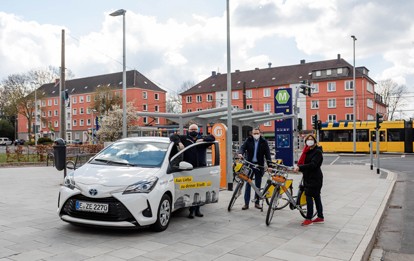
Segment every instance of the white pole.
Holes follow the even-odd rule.
[[[355,42],[357,39],[354,35],[350,36],[353,38],[353,152],[356,153],[356,84],[355,79],[356,77],[355,72],[356,74],[355,65]]]
[[[35,122],[34,126],[34,130],[35,138],[34,136],[35,142],[35,146],[37,146],[37,89],[35,86],[35,111],[34,124]]]
[[[227,108],[227,112],[228,116],[227,121],[227,139],[226,146],[227,150],[226,161],[227,161],[226,168],[226,179],[228,184],[228,188],[231,192],[233,183],[232,182],[232,111],[231,80],[231,74],[230,43],[230,19],[229,0],[227,0],[227,57],[227,96],[228,101]]]

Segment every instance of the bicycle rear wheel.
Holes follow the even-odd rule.
[[[278,206],[280,199],[280,186],[276,186],[271,198],[267,213],[266,218],[266,225],[268,225],[270,224],[274,214],[274,211],[280,209]]]
[[[307,212],[308,212],[307,208],[305,192],[303,191],[301,191],[299,198],[298,200],[297,198],[297,207],[299,211],[303,218],[307,219]],[[313,213],[312,218],[316,216],[317,214],[316,208],[314,203],[313,205]]]
[[[240,181],[242,180],[238,181],[237,180],[237,184],[235,188],[232,196],[228,206],[228,211],[231,211],[232,207],[233,207],[236,200],[241,194],[244,183],[244,181]]]

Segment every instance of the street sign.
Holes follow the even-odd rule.
[[[293,123],[292,119],[287,119],[283,120],[275,120],[275,141],[276,159],[282,159],[284,164],[289,166],[293,166]],[[275,113],[283,113],[286,115],[290,115],[293,113],[292,106],[292,88],[276,89],[274,93],[275,99]]]

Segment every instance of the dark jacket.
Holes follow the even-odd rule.
[[[262,137],[260,137],[259,140],[257,155],[257,164],[264,167],[265,159],[270,162],[271,158],[270,149],[267,141]],[[242,145],[239,150],[238,153],[244,155],[247,160],[247,161],[252,162],[253,156],[254,156],[255,142],[253,137],[249,136]],[[262,174],[264,170],[262,168]]]
[[[320,194],[323,182],[323,174],[321,170],[321,166],[323,161],[322,148],[318,146],[314,148],[307,152],[304,164],[298,166],[300,171],[303,173],[303,180],[305,188],[305,193],[310,196],[318,195]]]
[[[206,153],[207,147],[203,148],[199,147],[194,147],[184,152],[184,158],[183,160],[187,162],[192,164],[194,168],[199,167],[206,166]],[[180,142],[186,147],[192,144],[196,143],[197,140],[202,139],[207,142],[214,141],[215,141],[215,137],[212,135],[203,136],[201,135],[197,136],[196,139],[194,139],[188,135],[179,135],[175,134],[170,136],[170,140],[176,144],[178,147],[178,143]]]

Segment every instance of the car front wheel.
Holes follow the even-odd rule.
[[[169,195],[166,194],[165,193],[161,199],[158,209],[157,216],[157,220],[155,224],[153,226],[154,231],[159,232],[166,230],[168,226],[170,221],[172,208],[171,207],[171,199]]]

